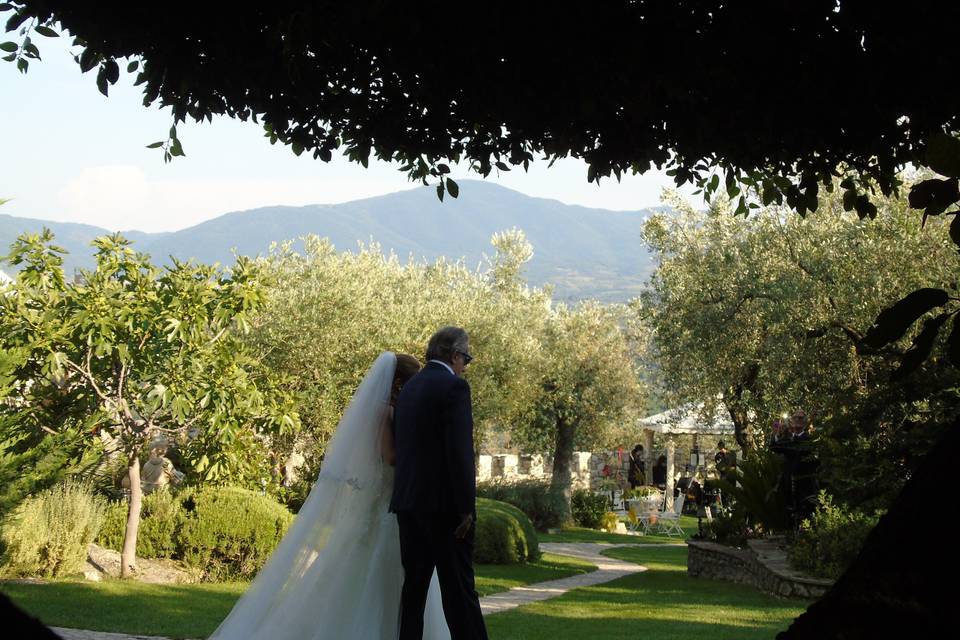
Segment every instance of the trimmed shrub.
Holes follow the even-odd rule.
[[[137,540],[137,556],[143,558],[173,558],[179,556],[176,539],[185,515],[179,497],[166,490],[160,490],[143,497],[141,516]],[[101,546],[120,551],[122,546],[128,511],[128,505],[126,501],[110,503],[104,523],[96,542]]]
[[[538,559],[540,555],[537,534],[529,518],[521,511],[512,505],[503,502],[482,498],[477,498],[477,517],[474,552],[474,559],[477,563],[494,564],[514,564]]]
[[[192,492],[186,491],[181,494],[181,502],[184,513],[183,523],[176,538],[183,559],[187,564],[200,568],[207,580],[248,579],[254,576],[280,541],[293,520],[293,516],[286,508],[269,497],[245,489],[226,487],[213,487]]]
[[[478,496],[508,503],[523,511],[530,519],[536,531],[545,531],[550,528],[562,526],[564,514],[563,498],[560,493],[551,489],[549,480],[526,479],[511,482],[507,481],[496,481],[481,483],[477,489]]]
[[[842,575],[859,554],[867,537],[879,520],[879,514],[871,515],[839,505],[834,505],[830,496],[821,490],[818,499],[818,505],[811,518],[803,521],[799,531],[789,549],[789,559],[794,568],[814,576],[835,579]]]
[[[3,521],[2,536],[4,550],[2,562],[5,574],[17,576],[61,577],[81,572],[87,557],[87,547],[95,538],[102,524],[107,502],[94,494],[88,485],[71,481],[67,481],[28,498]]]
[[[572,494],[571,505],[571,510],[574,523],[579,526],[597,530],[601,525],[604,515],[608,510],[608,498],[585,489],[579,489]]]

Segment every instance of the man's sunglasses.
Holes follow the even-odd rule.
[[[463,358],[464,362],[464,366],[469,365],[473,359],[473,356],[468,353],[458,350],[456,350],[455,353],[459,353]]]

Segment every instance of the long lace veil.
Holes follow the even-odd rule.
[[[299,513],[283,539],[245,593],[211,638],[318,637],[325,620],[343,620],[346,608],[369,607],[375,603],[350,601],[364,591],[364,584],[351,583],[351,579],[364,580],[371,561],[369,545],[364,545],[364,536],[377,529],[373,518],[380,517],[378,506],[390,484],[385,482],[379,447],[379,431],[385,424],[396,359],[394,353],[386,352],[378,357],[361,383],[345,412],[329,445],[318,477]]]

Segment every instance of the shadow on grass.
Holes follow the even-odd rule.
[[[212,633],[247,587],[247,583],[229,583],[190,585],[150,585],[118,580],[110,580],[99,583],[81,582],[60,582],[45,584],[0,584],[0,590],[7,594],[16,604],[48,625],[102,631],[121,631],[132,634],[161,635],[173,638],[201,638]]]

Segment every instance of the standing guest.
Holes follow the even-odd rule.
[[[665,455],[660,455],[652,470],[652,479],[655,486],[661,489],[665,489],[666,485],[667,460]]]
[[[630,453],[629,460],[628,480],[630,484],[631,488],[636,488],[645,484],[645,464],[643,459],[644,449],[642,445],[637,444]]]

